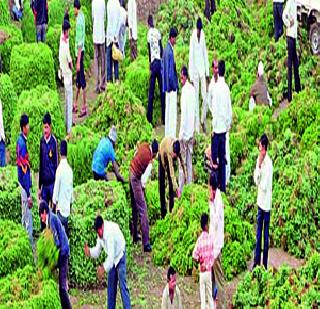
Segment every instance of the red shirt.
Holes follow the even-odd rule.
[[[142,175],[145,171],[149,164],[152,160],[152,152],[148,143],[142,143],[138,148],[138,149],[130,165],[130,170],[136,177],[141,178]]]

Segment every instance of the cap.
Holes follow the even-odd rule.
[[[110,129],[108,137],[115,143],[116,143],[117,137],[116,127],[114,126],[113,125]]]

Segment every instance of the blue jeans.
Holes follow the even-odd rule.
[[[120,260],[116,268],[114,265],[113,268],[109,271],[108,278],[107,302],[108,303],[107,308],[110,309],[115,309],[116,307],[116,302],[117,288],[118,280],[120,286],[121,296],[123,304],[123,308],[126,309],[130,309],[131,307],[130,296],[126,280],[126,253],[124,252],[123,256]]]
[[[45,42],[46,36],[46,24],[41,24],[43,25],[36,25],[36,36],[37,42]]]
[[[267,269],[268,256],[269,242],[269,233],[270,215],[270,211],[265,211],[258,207],[257,224],[256,241],[256,245],[254,261],[254,266],[259,265],[260,265],[261,259],[261,253],[262,231],[264,227],[264,239],[263,260],[263,264],[266,269]]]
[[[6,149],[5,144],[1,139],[0,144],[0,167],[4,167],[6,163]]]
[[[273,7],[274,25],[274,31],[275,41],[279,41],[278,40],[281,36],[283,33],[283,23],[282,19],[283,9],[283,3],[273,3]]]
[[[32,248],[34,248],[33,233],[33,224],[32,211],[28,206],[28,199],[26,191],[21,187],[21,200],[22,220],[22,224],[25,229],[27,232],[29,237],[29,241],[31,245]]]
[[[114,71],[115,80],[119,80],[119,63],[118,61],[114,61],[112,57],[112,48],[113,44],[111,43],[106,49],[106,62],[107,78],[107,82],[113,82],[113,69]]]
[[[226,162],[227,164],[226,157],[226,133],[214,133],[212,137],[211,147],[212,157],[212,161],[214,164],[218,164],[218,184],[219,188],[222,192],[226,192]]]

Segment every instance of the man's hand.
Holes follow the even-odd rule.
[[[200,264],[200,272],[205,272],[206,270],[205,266],[202,264]]]
[[[28,202],[28,206],[30,210],[33,206],[33,203],[31,195],[30,196],[27,201]]]
[[[88,245],[87,244],[86,242],[84,248],[85,255],[86,257],[90,257],[90,250]]]
[[[291,28],[294,24],[294,19],[291,19],[290,22],[290,26]]]
[[[177,198],[180,199],[181,195],[181,193],[179,189],[177,189],[176,192]]]
[[[38,199],[41,200],[41,194],[42,190],[40,189],[38,189]]]
[[[102,281],[104,278],[105,271],[103,266],[99,265],[101,266],[98,266],[97,271],[97,276],[99,281]]]
[[[218,169],[218,165],[216,164],[212,164],[213,169],[216,169],[214,170]]]

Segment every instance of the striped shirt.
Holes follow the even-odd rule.
[[[203,272],[210,271],[213,265],[214,261],[214,257],[213,253],[214,247],[214,241],[212,235],[205,231],[203,231],[197,240],[196,245],[193,251],[192,255],[194,259],[200,262],[200,265],[204,268]]]

